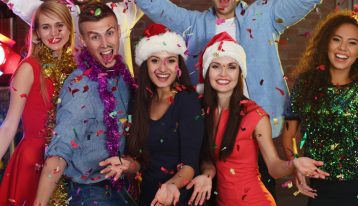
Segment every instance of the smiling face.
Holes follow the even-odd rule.
[[[112,16],[109,16],[95,22],[91,21],[85,21],[80,24],[81,32],[81,37],[83,45],[87,48],[92,57],[93,57],[101,64],[106,68],[110,68],[114,66],[116,62],[115,56],[118,55],[120,32],[116,19]]]
[[[236,60],[232,58],[227,56],[217,58],[213,59],[210,65],[208,70],[209,74],[208,73],[209,81],[211,86],[218,94],[222,94],[231,95],[238,82],[240,79],[240,68],[239,64]]]
[[[212,0],[213,2],[217,17],[226,19],[231,18],[235,16],[235,9],[239,1],[235,0]]]
[[[343,24],[337,28],[330,39],[328,45],[328,56],[330,63],[330,70],[350,70],[353,63],[357,60],[358,56],[358,27],[352,24]]]
[[[38,27],[36,31],[37,35],[45,45],[55,52],[60,52],[65,45],[65,44],[69,42],[70,38],[70,32],[71,34],[70,28],[69,28],[65,25],[64,21],[55,15],[40,13],[38,19]]]
[[[175,81],[175,80],[177,76],[177,72],[179,63],[179,56],[176,54],[165,52],[157,52],[155,53],[154,53],[149,57],[147,61],[148,73],[150,80],[155,84],[157,88],[170,88]]]

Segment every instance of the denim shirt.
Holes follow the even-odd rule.
[[[269,114],[272,127],[273,137],[278,137],[283,125],[283,115],[285,106],[288,102],[289,94],[278,54],[278,42],[281,34],[286,28],[296,23],[300,20],[318,4],[322,0],[257,0],[249,6],[243,1],[240,2],[235,11],[236,29],[236,40],[244,48],[247,58],[247,73],[246,82],[248,89],[249,97],[264,109]],[[190,72],[191,78],[194,84],[198,83],[199,70],[195,68],[202,51],[208,42],[215,34],[217,20],[213,8],[203,12],[196,11],[192,11],[179,7],[168,0],[136,0],[138,7],[156,23],[161,23],[177,33],[185,35],[189,55],[186,63]]]
[[[80,69],[76,69],[66,80],[62,88],[59,99],[59,103],[57,110],[55,133],[46,153],[46,156],[57,156],[61,157],[66,161],[67,165],[65,169],[64,175],[68,177],[74,182],[85,184],[95,183],[104,180],[104,175],[100,174],[101,167],[99,166],[99,162],[109,157],[109,154],[106,148],[106,129],[103,119],[103,113],[104,107],[97,88],[98,83],[89,79]],[[115,78],[108,79],[108,89],[112,91],[116,100],[116,117],[120,134],[122,134],[122,122],[126,120],[129,95],[129,88],[120,76]],[[120,151],[123,152],[125,143],[124,135],[120,137]]]

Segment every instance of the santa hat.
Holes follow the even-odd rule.
[[[230,57],[236,60],[239,64],[243,78],[245,79],[247,74],[246,61],[246,55],[244,49],[226,32],[221,32],[213,37],[208,43],[205,48],[200,58],[197,66],[198,66],[200,70],[199,83],[197,86],[197,91],[202,94],[204,79],[206,74],[208,70],[209,66],[213,59],[221,57],[226,56]],[[248,96],[247,88],[245,83],[244,88],[244,95]]]
[[[184,40],[181,36],[176,33],[171,31],[163,25],[159,24],[152,24],[145,29],[144,34],[145,37],[142,38],[137,45],[135,51],[135,63],[139,66],[146,60],[155,52],[160,52],[164,51],[180,55],[186,60],[187,56],[185,53],[187,49]]]

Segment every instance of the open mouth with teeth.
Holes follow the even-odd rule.
[[[60,42],[61,40],[61,38],[51,38],[48,40],[49,44],[56,44]]]
[[[340,60],[343,61],[349,58],[348,57],[347,55],[339,54],[335,54],[335,57]]]
[[[169,79],[170,75],[171,74],[163,73],[155,73],[156,78],[160,81],[163,82],[167,81]]]
[[[112,62],[114,58],[114,54],[113,49],[111,49],[109,50],[100,52],[100,54],[102,58],[104,63],[107,64],[111,63]]]
[[[216,83],[221,86],[224,86],[229,84],[231,82],[229,80],[223,79],[219,79],[215,81],[217,82]]]

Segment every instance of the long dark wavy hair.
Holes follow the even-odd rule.
[[[223,138],[221,144],[219,155],[219,160],[224,160],[232,153],[235,143],[236,138],[242,118],[241,117],[240,112],[242,108],[240,101],[247,98],[243,95],[243,80],[241,77],[234,89],[232,94],[230,98],[229,109],[229,115],[226,126]],[[217,130],[216,131],[217,125],[215,125],[215,111],[218,107],[218,97],[217,93],[210,84],[209,73],[211,68],[209,68],[206,74],[204,82],[204,108],[206,112],[205,118],[206,132],[206,138],[204,138],[202,153],[202,161],[215,161],[214,155],[215,149],[215,138]],[[240,68],[239,77],[243,76]]]
[[[149,130],[150,118],[150,109],[151,103],[153,98],[157,96],[156,85],[151,81],[149,77],[148,70],[147,61],[144,61],[141,65],[139,69],[137,83],[138,81],[138,87],[135,93],[134,100],[134,104],[132,112],[132,123],[127,137],[126,146],[126,154],[130,156],[134,157],[146,165],[149,159],[149,153],[145,142],[148,135]],[[184,86],[187,90],[194,91],[193,87],[191,83],[189,73],[183,58],[179,54],[179,65],[178,65],[182,72],[181,76],[177,77],[176,81],[172,85],[172,90],[176,90],[175,87],[176,85],[180,85]]]
[[[316,101],[314,101],[317,94],[327,87],[330,84],[331,76],[329,71],[330,63],[328,56],[328,46],[334,32],[343,24],[351,24],[358,27],[357,18],[352,11],[346,10],[341,10],[339,11],[335,11],[331,13],[319,23],[315,29],[301,58],[298,66],[295,72],[295,76],[299,76],[300,80],[304,81],[300,88],[297,88],[301,94],[298,100],[298,104],[303,105],[307,103],[314,106]],[[352,66],[350,72],[350,77],[352,81],[356,81],[357,79],[358,60],[356,60]]]

